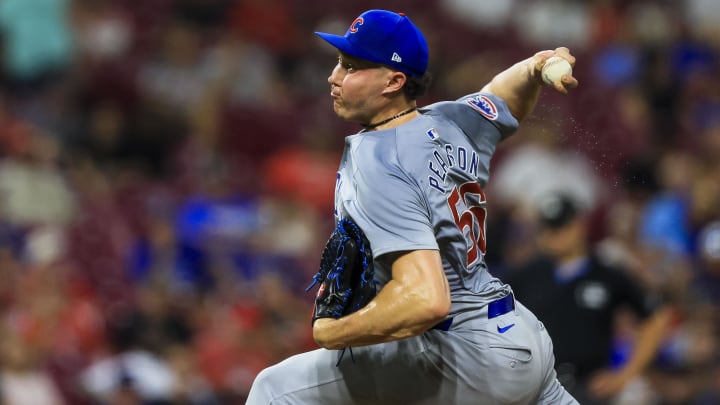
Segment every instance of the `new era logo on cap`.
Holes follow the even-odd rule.
[[[344,36],[318,32],[316,34],[341,51],[350,55],[376,63],[385,65],[413,76],[421,76],[425,74],[428,64],[428,47],[424,36],[420,31],[406,15],[383,10],[369,10],[360,15],[352,22]]]

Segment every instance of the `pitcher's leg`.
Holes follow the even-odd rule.
[[[576,405],[580,403],[560,384],[560,383],[555,376],[554,369],[549,377],[537,405]]]
[[[539,330],[541,342],[540,344],[545,346],[546,350],[544,352],[547,356],[545,360],[547,373],[544,386],[538,404],[541,405],[552,405],[575,405],[580,404],[564,387],[557,378],[557,374],[554,368],[555,364],[553,344],[551,338],[541,322],[539,325]]]
[[[340,367],[336,367],[339,351],[319,349],[313,351],[296,355],[285,360],[260,372],[253,383],[246,404],[250,405],[287,404],[355,404],[372,403],[375,390],[371,372],[362,372],[367,369],[367,364],[353,363],[350,358],[344,358]],[[347,352],[344,357],[350,357]]]

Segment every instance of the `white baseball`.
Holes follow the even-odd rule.
[[[548,84],[552,84],[557,81],[560,81],[564,75],[572,75],[572,67],[568,61],[558,56],[553,56],[548,59],[543,67],[541,72],[543,81]]]

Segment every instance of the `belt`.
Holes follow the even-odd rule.
[[[513,294],[511,293],[504,297],[491,302],[488,305],[488,319],[492,319],[505,314],[515,309],[515,302]],[[442,321],[431,328],[445,331],[449,330],[453,322],[453,316]]]
[[[515,301],[512,292],[506,296],[492,302],[488,306],[488,318],[491,319],[505,314],[515,309]]]

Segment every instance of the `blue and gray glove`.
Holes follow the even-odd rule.
[[[339,221],[326,244],[321,257],[319,271],[314,275],[312,283],[306,288],[307,292],[316,285],[320,285],[316,295],[312,317],[312,322],[320,318],[339,318],[354,312],[363,307],[376,296],[376,282],[374,278],[374,270],[372,253],[369,242],[360,228],[349,217]]]

